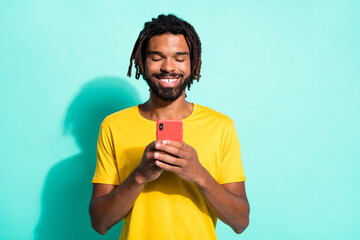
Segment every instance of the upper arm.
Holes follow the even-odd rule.
[[[98,198],[107,194],[113,191],[118,185],[100,184],[97,183],[93,184],[93,190],[91,199],[91,203]]]
[[[222,133],[223,135],[221,144],[219,150],[219,156],[221,161],[220,168],[219,176],[217,180],[220,184],[228,185],[226,184],[231,183],[230,185],[240,185],[236,187],[231,186],[229,190],[234,189],[236,192],[236,188],[241,191],[241,187],[244,191],[244,183],[243,183],[246,179],[242,163],[241,156],[240,145],[237,133],[236,132],[235,126],[232,121],[231,124],[226,125],[226,127]]]
[[[111,185],[120,185],[120,179],[117,167],[117,163],[116,159],[114,143],[112,134],[109,127],[104,120],[100,128],[97,145],[97,158],[95,171],[94,176],[91,183],[101,183]]]
[[[238,210],[236,214],[238,217],[236,221],[238,224],[230,225],[234,230],[236,233],[240,233],[244,231],[249,224],[249,220],[250,208],[249,203],[247,199],[245,188],[245,183],[243,182],[234,182],[230,183],[222,184],[225,190],[232,193],[237,200],[232,202],[234,205],[233,205],[234,212],[236,208]],[[236,206],[235,208],[234,206],[235,204]]]
[[[232,183],[228,183],[220,185],[225,188],[228,191],[242,198],[247,201],[247,197],[245,189],[245,183],[243,182],[234,182]]]

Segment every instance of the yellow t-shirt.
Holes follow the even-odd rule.
[[[124,218],[122,231],[120,239],[137,240],[159,240],[163,239],[170,240],[176,239],[187,240],[207,240],[216,239],[215,229],[217,217],[210,209],[205,200],[194,184],[183,180],[173,173],[164,171],[159,178],[147,184],[136,200],[132,209]],[[145,119],[139,113],[137,105],[108,116],[102,123],[98,139],[97,160],[95,173],[92,183],[97,183],[117,185],[121,184],[140,163],[144,149],[148,144],[156,139],[156,122]],[[183,141],[193,147],[197,152],[199,160],[216,181],[221,184],[245,181],[245,178],[240,155],[240,147],[233,121],[228,117],[209,108],[194,104],[193,112],[183,120]]]

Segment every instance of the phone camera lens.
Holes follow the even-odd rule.
[[[159,130],[162,131],[163,129],[163,123],[160,123],[159,126]]]

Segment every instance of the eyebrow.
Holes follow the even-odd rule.
[[[189,55],[189,53],[187,52],[177,52],[176,55]]]
[[[150,55],[151,54],[163,56],[163,53],[159,51],[148,51],[149,52],[146,54]],[[176,55],[189,55],[189,52],[176,52],[175,56]]]

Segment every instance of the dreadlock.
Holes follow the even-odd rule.
[[[181,33],[185,38],[187,43],[190,51],[191,75],[191,79],[187,87],[190,91],[190,87],[195,78],[198,82],[201,76],[200,74],[201,62],[201,43],[199,37],[196,32],[192,25],[185,21],[171,14],[167,15],[158,15],[158,18],[152,18],[152,21],[146,22],[142,31],[141,31],[135,44],[131,56],[127,76],[131,76],[132,65],[134,61],[136,71],[135,78],[138,79],[144,74],[144,69],[146,56],[146,52],[149,40],[152,36],[159,35],[169,33],[176,35]]]

